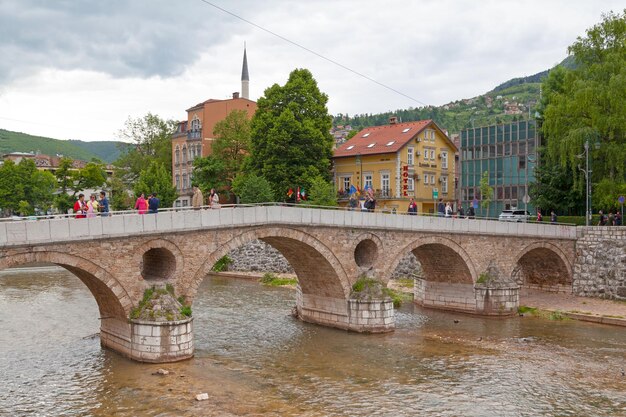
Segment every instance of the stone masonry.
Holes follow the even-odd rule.
[[[406,258],[414,257],[421,266],[421,278],[432,288],[463,288],[468,292],[459,298],[475,301],[474,285],[481,274],[494,265],[503,275],[550,284],[554,282],[577,282],[572,278],[576,254],[576,229],[568,226],[525,224],[506,224],[473,219],[451,219],[271,206],[213,210],[167,211],[152,215],[118,215],[85,219],[66,218],[46,220],[0,223],[0,269],[36,262],[54,263],[71,271],[89,288],[99,307],[103,345],[126,354],[120,347],[132,343],[134,352],[142,349],[135,344],[141,344],[128,319],[131,309],[138,304],[146,288],[168,284],[191,305],[201,283],[218,259],[251,242],[261,241],[279,251],[297,275],[300,290],[296,306],[301,318],[315,323],[359,331],[388,331],[393,329],[393,310],[372,300],[372,305],[350,305],[351,285],[363,274],[376,277],[386,284]],[[162,360],[173,360],[191,354],[192,344],[169,338],[158,346],[174,346],[174,351],[168,348]],[[623,269],[616,269],[612,276],[623,277]],[[549,265],[547,273],[543,274],[541,268]],[[578,272],[585,273],[586,262]]]
[[[573,293],[582,296],[588,296],[621,300],[626,300],[626,227],[604,226],[606,227],[588,227],[580,228],[576,248],[576,257],[574,269]]]

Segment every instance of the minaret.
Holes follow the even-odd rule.
[[[249,77],[247,61],[246,49],[245,42],[244,44],[244,50],[243,63],[241,80],[242,86],[242,98],[247,99],[249,99]]]

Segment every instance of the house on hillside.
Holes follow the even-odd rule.
[[[391,212],[406,212],[411,197],[415,199],[419,213],[432,213],[436,211],[435,198],[442,198],[446,201],[455,202],[455,155],[457,148],[444,131],[432,120],[402,123],[397,123],[396,117],[392,116],[388,125],[365,128],[335,150],[333,158],[334,178],[340,205],[347,206],[351,190],[357,189],[362,196],[365,190],[372,190],[377,201],[376,209]]]

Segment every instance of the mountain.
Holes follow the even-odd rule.
[[[357,131],[370,126],[378,126],[387,124],[390,116],[397,116],[399,121],[405,122],[429,119],[433,119],[438,125],[452,134],[473,126],[481,126],[509,122],[515,120],[534,117],[535,108],[540,99],[540,90],[541,82],[550,70],[546,70],[530,76],[511,79],[497,86],[492,90],[482,95],[473,98],[458,100],[439,106],[428,106],[416,108],[402,109],[376,114],[361,114],[352,116],[340,114],[333,117],[333,126],[337,129],[344,129],[348,126]],[[559,64],[569,69],[575,68],[573,57],[568,57]]]
[[[57,154],[80,160],[89,161],[94,158],[100,159],[104,162],[109,163],[113,162],[119,156],[120,150],[118,146],[121,142],[110,141],[90,142],[86,142],[78,140],[62,140],[32,135],[0,129],[0,154],[15,152],[31,152],[44,154],[53,156]],[[128,146],[125,143],[120,146]]]

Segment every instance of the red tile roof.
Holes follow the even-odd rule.
[[[428,126],[435,128],[445,134],[431,119],[414,122],[400,123],[388,125],[365,128],[350,139],[337,148],[334,153],[334,157],[346,157],[359,155],[368,155],[397,152],[406,144],[413,139]],[[409,130],[403,133],[407,128]]]

